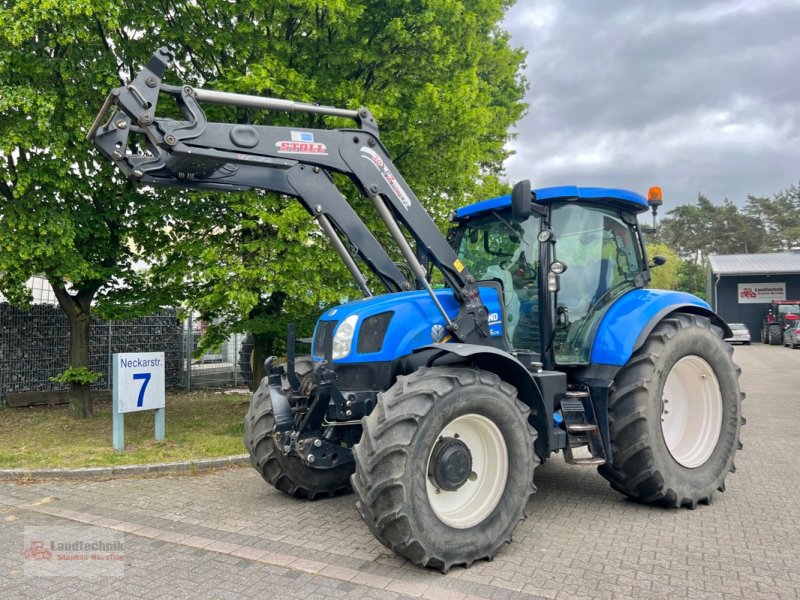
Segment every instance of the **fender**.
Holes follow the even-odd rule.
[[[454,364],[469,362],[484,370],[492,372],[517,389],[519,399],[531,409],[530,421],[539,434],[535,446],[535,451],[542,459],[549,455],[553,426],[552,417],[555,396],[566,391],[566,378],[565,373],[542,371],[542,386],[537,382],[525,366],[514,356],[503,350],[494,347],[474,344],[447,343],[426,345],[415,350],[412,356],[427,366]],[[546,394],[541,390],[544,386],[549,386]]]
[[[711,319],[712,323],[722,329],[726,338],[732,334],[728,326],[711,308],[705,301],[688,293],[662,290],[634,289],[623,295],[607,310],[600,323],[592,345],[591,358],[591,365],[610,365],[620,367],[627,363],[634,352],[639,349],[657,324],[668,315],[675,312],[682,312],[705,316]]]

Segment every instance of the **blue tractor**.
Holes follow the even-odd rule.
[[[742,395],[727,338],[731,331],[704,301],[685,293],[647,289],[651,273],[637,215],[660,204],[660,190],[649,197],[618,189],[559,187],[532,190],[527,180],[516,184],[513,193],[461,208],[452,215],[448,236],[441,234],[391,161],[368,109],[349,110],[165,84],[161,80],[171,55],[161,48],[131,84],[113,90],[88,136],[129,177],[143,184],[234,191],[256,188],[280,192],[301,202],[346,264],[365,297],[327,310],[316,324],[310,355],[297,356],[293,328],[289,332],[286,362],[268,359],[266,376],[253,397],[245,422],[245,441],[253,466],[269,484],[294,497],[314,499],[352,490],[367,528],[386,546],[415,563],[443,570],[493,557],[511,537],[534,490],[534,468],[557,452],[572,465],[596,467],[614,489],[640,502],[676,507],[710,503],[714,492],[723,490],[739,444]],[[201,108],[202,103],[329,115],[353,119],[354,129],[317,129],[208,123]],[[334,185],[333,172],[346,174],[374,205],[406,263],[399,269]],[[159,94],[173,97],[184,120],[154,116]],[[128,150],[130,135],[143,137],[149,151],[137,154]],[[385,293],[374,295],[369,281],[379,282]],[[371,280],[360,270],[365,264],[375,276]]]

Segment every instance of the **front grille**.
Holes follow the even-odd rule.
[[[386,332],[390,321],[393,315],[393,311],[390,311],[366,318],[361,325],[357,348],[358,354],[375,353],[381,350]]]
[[[332,351],[333,332],[340,321],[323,321],[318,324],[315,334],[313,347],[315,356],[322,357],[326,356],[326,350]]]

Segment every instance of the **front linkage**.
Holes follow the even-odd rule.
[[[323,360],[313,364],[312,369],[301,379],[296,372],[295,327],[290,324],[287,339],[287,363],[275,364],[275,357],[269,357],[264,363],[275,422],[273,437],[276,446],[284,456],[298,458],[305,466],[317,469],[329,469],[343,466],[353,462],[351,447],[359,440],[361,432],[360,421],[375,405],[378,393],[371,391],[363,391],[342,393],[336,384],[337,377],[332,365],[329,348]]]

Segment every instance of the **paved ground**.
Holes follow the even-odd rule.
[[[96,597],[189,598],[279,597],[312,600],[319,598],[397,598],[412,596],[440,599],[491,598],[625,599],[686,598],[757,599],[800,598],[800,352],[778,347],[738,347],[734,357],[743,368],[742,385],[748,396],[743,410],[748,420],[742,436],[745,447],[736,460],[737,472],[729,476],[726,494],[715,494],[713,506],[699,506],[696,511],[651,508],[633,503],[612,491],[596,471],[567,466],[558,457],[536,470],[539,492],[528,505],[529,518],[519,526],[513,543],[502,550],[493,562],[454,569],[447,575],[419,569],[389,554],[369,533],[355,511],[352,495],[313,503],[289,499],[268,486],[248,467],[203,475],[82,482],[52,482],[33,484],[0,483],[0,598]],[[25,577],[23,573],[23,525],[65,525],[82,523],[126,531],[126,576],[88,580]]]

